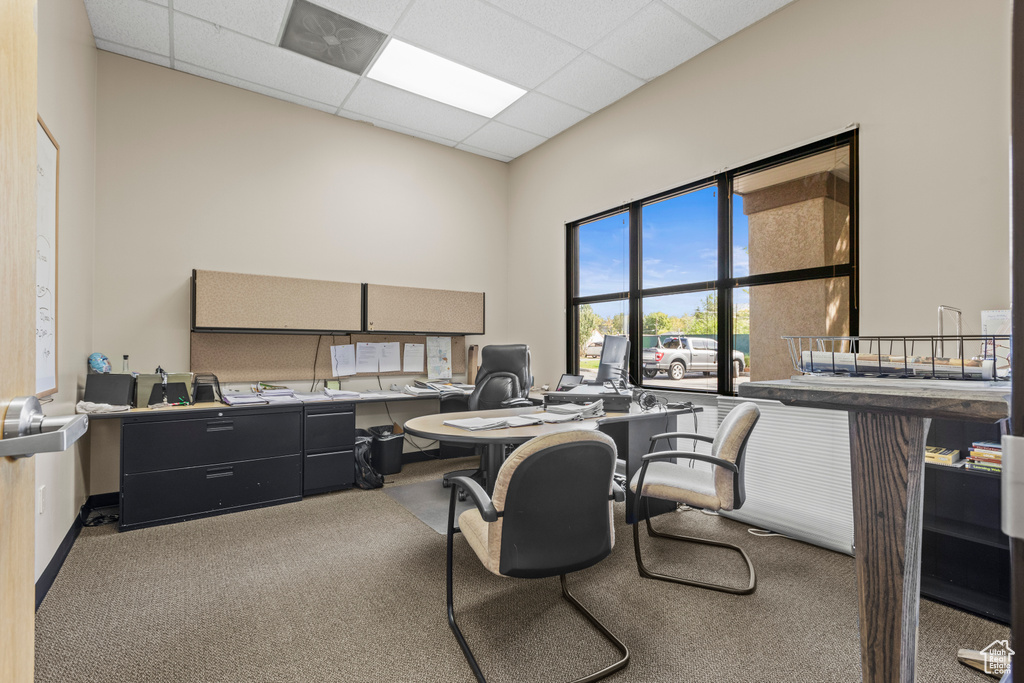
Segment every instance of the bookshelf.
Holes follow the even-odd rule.
[[[1009,540],[1000,528],[1000,510],[1001,502],[1000,475],[991,473],[927,463],[925,467],[922,544],[921,595],[998,622],[1010,624],[1010,569]],[[934,419],[931,424],[927,444],[959,449],[964,455],[974,440],[999,440],[999,425]]]

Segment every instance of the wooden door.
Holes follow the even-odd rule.
[[[35,394],[35,345],[34,341],[36,172],[37,38],[34,23],[34,0],[0,0],[0,296],[0,415],[13,397]],[[0,458],[0,682],[31,683],[34,671],[34,461],[30,458]]]

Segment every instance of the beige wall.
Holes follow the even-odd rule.
[[[99,52],[96,281],[93,309],[95,347],[109,356],[118,370],[122,354],[129,354],[133,370],[152,371],[158,364],[169,371],[189,369],[189,278],[192,268],[486,292],[486,335],[468,338],[468,343],[504,342],[506,337],[507,237],[507,164],[109,53]],[[117,462],[109,453],[94,453],[90,494],[117,490]],[[360,411],[359,425],[388,423],[384,408]],[[348,380],[346,387],[376,387],[376,380]],[[391,408],[399,422],[417,408]],[[420,411],[437,410],[433,402],[423,402]],[[385,385],[408,378],[384,378]]]
[[[86,358],[92,350],[93,259],[95,226],[96,116],[96,51],[84,4],[62,0],[38,0],[38,110],[60,147],[58,262],[58,392],[44,410],[49,414],[72,413],[86,373]],[[46,486],[46,501],[42,515],[36,515],[36,549],[35,576],[39,577],[73,523],[88,492],[83,460],[87,460],[85,439],[66,453],[36,455],[36,487]]]
[[[564,223],[807,142],[856,122],[860,124],[860,331],[871,334],[934,334],[937,305],[948,304],[964,309],[966,331],[980,332],[979,310],[1008,307],[1008,181],[1010,1],[966,3],[955,0],[798,0],[791,5],[684,64],[510,164],[509,262],[529,265],[533,276],[518,284],[509,302],[509,335],[532,346],[537,384],[554,381],[564,369]]]

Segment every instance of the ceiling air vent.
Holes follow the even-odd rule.
[[[364,72],[384,42],[387,35],[304,0],[294,0],[280,46],[292,51],[359,75]]]

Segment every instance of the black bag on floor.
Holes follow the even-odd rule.
[[[373,489],[383,487],[384,477],[374,469],[371,462],[370,446],[372,441],[372,437],[357,436],[354,449],[355,471],[355,485],[361,489]]]

